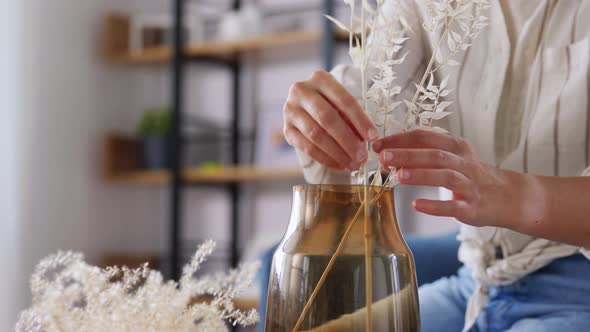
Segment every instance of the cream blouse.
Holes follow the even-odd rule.
[[[447,118],[446,124],[452,134],[464,137],[474,146],[483,161],[505,169],[538,175],[557,176],[590,176],[590,105],[589,101],[590,41],[590,0],[506,0],[503,7],[499,0],[492,0],[488,15],[490,24],[473,43],[472,47],[456,58],[460,66],[442,68],[441,78],[450,75],[449,85],[454,85],[454,91],[447,97],[454,102],[454,114]],[[470,268],[478,286],[467,307],[465,330],[472,326],[487,301],[487,287],[511,283],[559,258],[582,252],[590,259],[589,250],[493,227],[474,227],[465,225],[461,227],[459,259]],[[437,39],[423,30],[421,24],[428,15],[424,1],[403,1],[395,2],[389,1],[388,14],[402,13],[413,27],[414,33],[406,45],[411,55],[398,69],[399,79],[404,87],[420,80]],[[307,181],[311,183],[342,183],[350,180],[348,174],[331,171],[299,152]],[[360,72],[351,66],[338,66],[331,72],[355,97],[360,98]],[[402,98],[412,99],[402,93]]]

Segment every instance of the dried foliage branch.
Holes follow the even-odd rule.
[[[165,281],[160,272],[150,270],[146,264],[137,269],[119,268],[102,269],[86,264],[81,254],[69,252],[59,252],[42,260],[37,266],[31,280],[31,289],[33,296],[33,305],[22,313],[16,327],[16,331],[21,332],[150,331],[228,331],[226,322],[245,326],[253,324],[258,321],[258,313],[254,310],[245,312],[235,309],[233,301],[242,291],[251,285],[258,267],[258,263],[243,266],[224,275],[207,276],[200,278],[194,277],[202,264],[213,251],[216,244],[212,241],[207,241],[200,246],[190,262],[184,269],[180,282]],[[210,302],[192,304],[194,299],[203,296],[214,296]]]
[[[459,66],[455,56],[471,47],[473,39],[477,37],[488,21],[485,12],[489,7],[489,0],[431,0],[427,1],[428,17],[423,24],[424,32],[430,34],[432,40],[439,40],[433,50],[427,66],[419,82],[409,87],[415,89],[411,100],[401,99],[402,87],[397,83],[398,75],[396,67],[403,64],[410,52],[404,50],[413,28],[400,10],[388,17],[383,10],[384,0],[361,0],[360,17],[354,0],[344,0],[350,6],[351,16],[349,26],[332,17],[328,18],[350,34],[350,55],[354,66],[360,70],[363,82],[362,87],[362,106],[381,130],[383,136],[392,131],[406,131],[418,129],[446,133],[444,129],[433,125],[435,120],[440,120],[452,114],[445,110],[453,103],[445,98],[452,92],[448,87],[449,76],[438,81],[437,74],[443,66]],[[371,159],[357,172],[352,173],[353,183],[392,186],[396,184],[396,176],[389,176],[382,182],[381,176],[373,176],[370,183],[370,175],[381,174],[384,170],[377,165],[377,169],[368,169],[378,157],[370,153]],[[351,42],[357,32],[361,30],[361,38],[355,45]],[[401,8],[400,2],[405,0],[390,0],[395,2],[394,7]],[[369,40],[364,33],[370,26],[371,36]],[[366,25],[359,30],[358,23]],[[389,169],[389,173],[395,173],[395,169]],[[442,52],[443,44],[446,50]]]

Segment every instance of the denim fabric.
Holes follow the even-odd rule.
[[[457,239],[458,233],[454,232],[445,236],[429,237],[405,236],[406,241],[413,254],[416,268],[418,286],[433,282],[443,277],[455,275],[462,265],[458,259],[458,251],[460,243]]]
[[[406,241],[413,253],[416,266],[418,285],[422,285],[439,279],[443,277],[455,274],[461,265],[457,257],[457,252],[460,244],[456,239],[458,233],[453,233],[448,235],[435,237],[425,237],[405,236]],[[277,246],[267,250],[261,258],[262,264],[259,275],[259,279],[261,283],[260,310],[261,322],[264,322],[267,296],[266,297],[270,273],[272,258]],[[264,324],[261,324],[259,331],[264,332]]]
[[[259,329],[260,332],[264,332],[265,328],[264,324],[265,320],[266,309],[267,295],[268,289],[271,270],[272,260],[274,253],[278,249],[278,244],[273,247],[264,253],[261,258],[261,267],[259,271],[260,289],[261,291],[259,301],[260,304],[259,309],[260,320]]]
[[[470,332],[487,332],[506,331],[533,332],[556,331],[561,332],[590,331],[590,261],[580,254],[560,259],[510,285],[489,288],[490,300]],[[443,278],[433,283],[422,286],[419,290],[422,332],[454,332],[463,330],[464,315],[469,297],[473,292],[475,285],[468,269],[463,266],[455,276]]]

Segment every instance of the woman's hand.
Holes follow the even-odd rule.
[[[284,135],[288,143],[306,154],[323,165],[340,170],[357,170],[367,158],[366,146],[363,142],[372,141],[378,138],[378,130],[352,95],[328,73],[323,71],[317,71],[307,80],[293,84],[284,107]]]
[[[464,223],[476,226],[491,226],[508,227],[515,220],[531,216],[528,207],[531,198],[535,198],[534,192],[529,192],[531,177],[524,174],[505,171],[482,163],[471,145],[461,138],[425,131],[411,131],[387,137],[377,141],[373,145],[375,152],[380,153],[380,162],[386,166],[393,166],[400,170],[398,174],[399,182],[403,184],[445,187],[453,192],[453,199],[448,201],[417,199],[414,203],[414,208],[418,211],[429,215],[453,217]]]

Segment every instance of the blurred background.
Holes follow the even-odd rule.
[[[288,221],[292,186],[303,182],[295,153],[282,138],[282,106],[291,83],[307,78],[313,71],[347,61],[347,37],[329,26],[322,14],[327,11],[340,18],[349,15],[340,0],[261,0],[257,1],[185,0],[182,8],[174,7],[178,0],[19,0],[0,3],[0,58],[2,117],[0,124],[0,216],[0,252],[3,262],[0,277],[0,331],[10,331],[20,311],[31,303],[27,280],[38,260],[61,249],[83,252],[89,262],[103,266],[118,264],[133,265],[146,260],[172,277],[202,239],[215,239],[219,247],[204,271],[225,270],[243,260],[254,260],[280,239]],[[420,189],[406,188],[404,197],[397,202],[402,227],[406,233],[437,234],[457,226],[452,222],[426,220],[410,211],[410,202]],[[174,28],[183,31],[184,52],[175,54]],[[243,298],[243,307],[256,307],[258,295],[255,288]]]

